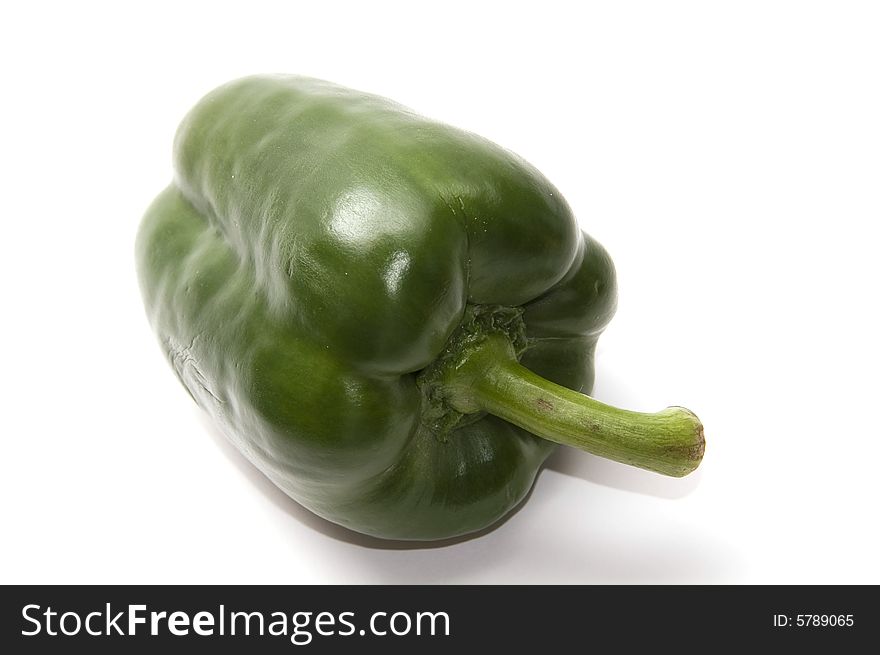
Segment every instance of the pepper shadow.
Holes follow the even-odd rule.
[[[683,478],[674,478],[618,463],[585,453],[572,448],[561,447],[549,457],[545,465],[547,469],[603,486],[645,495],[668,499],[679,499],[688,496],[699,486],[703,471],[699,469]]]
[[[562,478],[538,479],[522,502],[503,519],[486,529],[457,538],[428,542],[384,540],[360,534],[332,523],[314,514],[291,499],[247,460],[201,410],[193,407],[207,433],[219,449],[247,480],[277,508],[300,524],[339,543],[345,550],[331,557],[336,576],[358,584],[428,584],[473,583],[476,577],[486,583],[508,583],[512,575],[516,582],[531,584],[679,583],[683,581],[725,581],[736,575],[739,565],[730,550],[686,528],[671,530],[658,519],[643,528],[645,536],[629,540],[629,548],[621,548],[617,535],[598,530],[572,542],[515,521],[505,525],[526,507],[539,524],[558,513],[559,494],[552,493]],[[581,507],[578,520],[602,522],[608,519],[609,508],[598,502]],[[540,472],[573,466],[577,477],[578,457],[572,461],[564,453],[554,456]],[[641,488],[616,475],[612,475],[611,486],[632,490]],[[596,469],[588,462],[589,479],[596,479]],[[539,484],[544,490],[532,499],[533,492]]]

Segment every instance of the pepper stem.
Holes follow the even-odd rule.
[[[485,411],[543,438],[620,462],[667,475],[681,477],[695,470],[703,457],[705,444],[702,424],[693,413],[682,407],[671,407],[656,413],[642,413],[619,409],[545,379],[519,364],[513,346],[507,337],[498,333],[487,335],[477,343],[472,344],[466,357],[444,371],[442,382],[445,400],[454,410],[463,414]]]

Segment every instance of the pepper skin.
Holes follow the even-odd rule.
[[[581,232],[562,195],[526,161],[478,136],[426,119],[386,99],[300,76],[257,76],[231,82],[202,99],[180,126],[174,145],[174,181],[147,210],[136,243],[138,270],[148,315],[174,371],[194,398],[248,459],[288,495],[318,515],[356,531],[383,538],[429,541],[478,531],[502,518],[527,494],[544,460],[559,441],[674,476],[696,468],[703,451],[702,427],[690,411],[675,409],[650,415],[615,410],[578,393],[592,390],[594,344],[616,308],[614,265],[603,247]]]

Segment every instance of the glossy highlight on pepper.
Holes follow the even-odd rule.
[[[137,265],[147,313],[169,363],[190,394],[252,463],[296,501],[324,518],[357,531],[382,538],[428,540],[464,535],[494,524],[522,500],[547,456],[559,442],[668,475],[685,475],[698,465],[704,449],[702,425],[683,407],[648,415],[612,408],[586,396],[592,390],[594,345],[617,305],[614,267],[604,248],[580,230],[568,205],[551,183],[521,158],[482,138],[423,117],[386,99],[301,76],[256,76],[231,82],[205,96],[181,123],[174,145],[174,179],[146,211],[137,239]]]

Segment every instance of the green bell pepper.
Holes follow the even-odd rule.
[[[383,538],[431,540],[475,532],[500,519],[523,499],[555,443],[571,445],[608,458],[674,476],[686,475],[699,464],[704,448],[702,425],[683,407],[648,415],[612,408],[584,395],[592,389],[594,348],[617,303],[613,263],[602,246],[581,231],[561,194],[529,163],[483,138],[424,118],[386,99],[302,77],[262,76],[234,81],[210,93],[187,115],[175,138],[173,182],[146,211],[137,240],[138,271],[148,315],[174,371],[197,403],[210,414],[243,454],[288,495],[320,516],[356,531]]]

